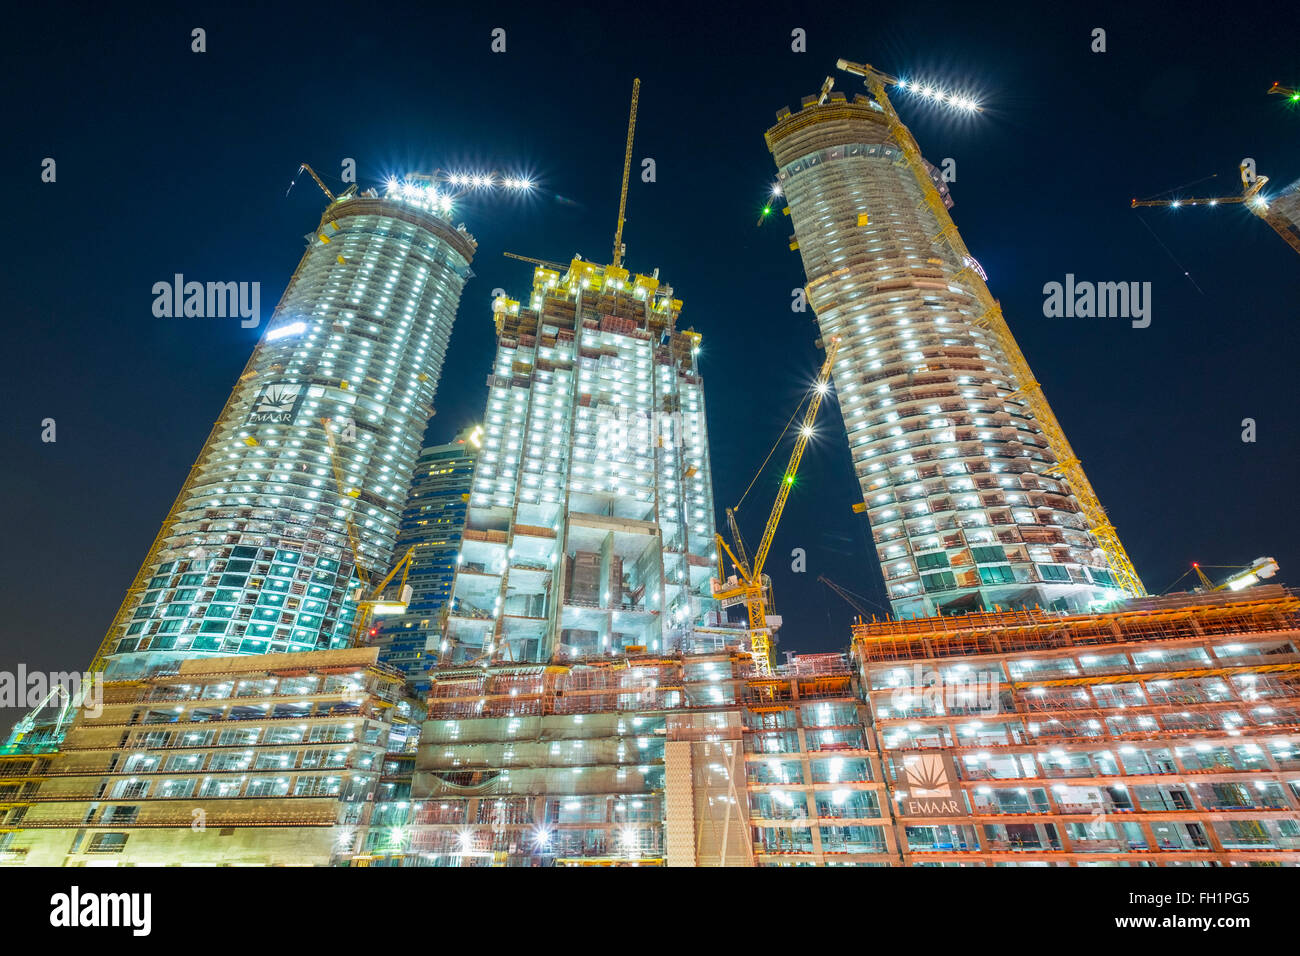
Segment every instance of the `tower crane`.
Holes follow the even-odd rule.
[[[625,213],[634,135],[638,108],[640,79],[634,78],[626,144],[618,218],[613,248],[612,265],[615,269],[620,268],[624,251],[622,237],[625,220]]]
[[[1267,201],[1261,192],[1263,186],[1269,181],[1267,176],[1253,174],[1249,164],[1244,162],[1239,167],[1244,191],[1239,196],[1209,197],[1197,197],[1180,199],[1143,200],[1131,199],[1131,208],[1148,207],[1159,207],[1175,209],[1185,206],[1213,206],[1235,204],[1244,204],[1249,211],[1269,224],[1296,252],[1300,254],[1300,227]]]
[[[1276,559],[1269,557],[1259,557],[1243,568],[1237,567],[1207,566],[1208,567],[1219,567],[1235,572],[1216,585],[1205,575],[1200,564],[1194,561],[1192,567],[1205,591],[1241,590],[1257,583],[1262,579],[1274,576],[1280,568]]]
[[[1270,94],[1279,94],[1284,96],[1291,102],[1300,102],[1300,90],[1286,87],[1275,81],[1267,92]]]
[[[973,100],[893,77],[871,66],[838,59],[836,68],[864,77],[864,83],[883,112],[890,135],[898,145],[940,229],[935,239],[946,243],[964,268],[949,280],[962,283],[973,292],[982,311],[976,323],[991,334],[1007,357],[1016,385],[1015,395],[1027,404],[1057,462],[1049,470],[1064,479],[1074,493],[1089,530],[1106,556],[1108,565],[1120,587],[1135,597],[1147,593],[1109,518],[1011,332],[998,302],[993,298],[979,273],[979,266],[966,247],[927,170],[919,146],[895,110],[885,88],[891,86],[918,93],[921,97],[973,112],[983,111]]]
[[[530,263],[543,268],[562,273],[568,269],[568,266],[558,263],[508,252],[503,252],[503,256],[517,260]]]
[[[291,190],[296,183],[296,177],[301,174],[304,170],[309,173],[318,186],[331,202],[336,201],[336,197],[325,185],[318,175],[310,165],[303,163],[299,167],[294,179],[290,184],[289,190]]]
[[[820,575],[817,580],[829,588],[859,613],[864,618],[871,613],[861,602],[867,600],[837,584],[824,575]]]
[[[734,517],[734,509],[728,509],[728,521],[736,546],[734,550],[720,534],[715,535],[718,548],[718,576],[712,583],[713,596],[723,602],[744,603],[747,610],[750,651],[758,676],[771,676],[771,631],[767,621],[768,596],[763,573],[763,568],[798,469],[812,432],[822,399],[829,392],[832,364],[841,340],[835,336],[827,345],[825,360],[809,395],[808,405],[803,417],[789,461],[783,475],[758,548],[751,563],[747,556]],[[724,574],[723,553],[731,559],[736,573],[729,577]]]

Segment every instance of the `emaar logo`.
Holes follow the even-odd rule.
[[[269,383],[260,390],[256,398],[247,423],[254,425],[269,424],[288,425],[294,422],[305,393],[304,386],[296,383]]]
[[[151,931],[151,893],[92,893],[82,894],[75,884],[68,893],[56,893],[51,898],[50,926],[65,928],[94,927],[131,927],[134,936],[148,936]]]

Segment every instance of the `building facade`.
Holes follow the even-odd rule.
[[[429,192],[408,187],[380,196],[351,190],[330,203],[243,374],[231,394],[125,600],[100,652],[110,675],[141,674],[192,656],[297,652],[346,646],[351,636],[359,578],[355,566],[383,571],[389,565],[411,474],[430,414],[456,311],[475,248],[473,237],[447,221],[447,207],[430,201]],[[329,428],[338,452],[331,454]]]
[[[394,554],[400,560],[411,548],[415,549],[408,572],[408,583],[412,590],[406,613],[377,622],[378,633],[371,642],[380,648],[380,661],[401,670],[419,691],[428,690],[427,672],[432,660],[425,653],[426,644],[439,632],[439,616],[451,592],[472,483],[473,471],[482,443],[482,426],[465,428],[454,441],[422,449],[414,471]]]
[[[480,658],[535,662],[567,660],[639,648],[660,653],[714,638],[701,630],[721,623],[708,583],[716,560],[710,464],[702,387],[697,362],[700,335],[676,328],[681,304],[657,278],[576,259],[564,272],[539,266],[530,301],[496,300],[498,342],[485,415],[483,449],[477,464],[446,627],[429,649],[446,666]]]
[[[302,652],[289,660],[277,654],[183,660],[175,673],[103,685],[103,700],[82,707],[57,752],[16,753],[0,758],[0,864],[44,866],[113,865],[333,865],[348,862],[364,845],[386,845],[393,835],[372,818],[372,808],[393,797],[389,762],[415,750],[421,712],[406,696],[401,674],[377,663],[376,648]],[[371,825],[382,831],[371,839]]]
[[[1231,594],[1190,594],[1128,601],[1109,613],[1073,615],[1030,610],[854,626],[854,649],[868,699],[903,865],[984,866],[1235,866],[1300,864],[1300,597],[1274,584]]]
[[[399,865],[468,866],[682,866],[887,865],[898,858],[877,756],[873,752],[854,671],[844,654],[794,656],[771,676],[756,677],[753,659],[736,645],[730,652],[593,658],[564,666],[502,664],[435,671],[412,780],[410,817],[404,849],[387,857]]]
[[[823,339],[841,338],[833,372],[853,461],[895,616],[907,618],[1015,606],[1079,609],[1142,591],[1135,575],[1118,576],[1108,555],[1123,552],[1099,506],[1089,516],[1062,470],[1078,466],[1047,406],[1026,401],[1026,387],[1036,388],[1014,342],[988,294],[981,268],[964,251],[946,210],[951,203],[939,173],[923,159],[885,97],[846,96],[806,97],[799,111],[782,110],[765,136],[778,168],[778,180],[807,277],[807,294]]]

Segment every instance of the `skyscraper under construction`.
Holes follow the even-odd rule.
[[[865,76],[870,96],[824,91],[805,99],[799,112],[783,109],[766,135],[794,229],[791,247],[799,249],[807,276],[807,294],[824,338],[841,337],[833,372],[853,461],[894,613],[904,618],[1013,606],[1076,609],[1143,591],[1140,581],[985,285],[984,272],[963,244],[947,211],[951,204],[938,172],[924,158],[884,92],[895,78],[842,60],[841,67]]]
[[[537,662],[574,659],[636,650],[665,653],[704,641],[697,628],[720,623],[708,582],[716,559],[710,465],[701,382],[696,361],[701,336],[676,328],[682,302],[655,276],[633,274],[624,268],[576,259],[567,267],[538,265],[530,301],[496,300],[498,347],[489,385],[482,452],[478,461],[444,636],[431,649],[445,666],[482,658]]]
[[[97,659],[113,677],[145,673],[177,658],[303,651],[347,646],[357,608],[358,569],[387,569],[412,472],[432,405],[461,292],[476,245],[463,226],[450,225],[450,203],[429,185],[392,185],[385,196],[352,188],[331,200],[258,345],[210,434],[110,628]]]

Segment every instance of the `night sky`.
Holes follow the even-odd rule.
[[[151,287],[178,272],[198,281],[259,281],[268,318],[322,212],[324,197],[305,175],[286,199],[298,163],[310,162],[337,192],[343,158],[355,158],[362,188],[408,171],[459,167],[528,172],[541,186],[532,196],[473,199],[460,208],[479,245],[446,362],[428,442],[443,442],[483,412],[494,338],[489,305],[496,287],[524,297],[532,268],[500,253],[609,261],[632,77],[642,78],[635,159],[655,158],[658,182],[630,184],[626,266],[648,274],[656,266],[685,302],[681,324],[700,330],[717,511],[738,499],[820,364],[812,315],[790,311],[791,290],[806,281],[784,216],[754,225],[776,170],[762,138],[778,109],[816,91],[828,73],[851,97],[861,81],[833,69],[838,56],[971,89],[986,112],[960,118],[900,93],[894,101],[930,161],[956,160],[953,215],[1150,592],[1164,591],[1193,561],[1226,566],[1275,555],[1287,582],[1300,572],[1294,472],[1299,430],[1293,418],[1300,260],[1267,225],[1241,208],[1131,211],[1128,202],[1213,175],[1184,195],[1234,195],[1246,155],[1279,187],[1300,177],[1300,110],[1265,92],[1273,80],[1300,87],[1300,23],[1279,4],[1248,13],[1229,4],[1043,8],[796,2],[617,8],[529,5],[523,13],[489,5],[184,5],[146,16],[129,6],[28,6],[7,20],[3,302],[6,325],[2,670],[73,670],[87,665],[259,335],[234,319],[154,318]],[[850,513],[857,491],[838,410],[828,402],[767,565],[786,624],[781,649],[831,651],[846,645],[852,611],[815,579],[821,573],[883,605],[884,593],[864,517]],[[1152,282],[1152,323],[1043,317],[1043,286],[1070,273],[1083,280]],[[752,544],[760,533],[788,447],[783,446],[745,504],[741,524]],[[807,572],[790,572],[791,549],[807,550]],[[206,29],[207,53],[191,53],[192,28]],[[506,29],[506,53],[490,52],[492,28]],[[1107,53],[1090,52],[1093,28],[1106,29]],[[42,419],[57,420],[57,442],[41,442]],[[43,158],[57,160],[57,182],[41,182]],[[1258,441],[1241,442],[1244,417],[1257,420]],[[807,53],[791,52],[793,29],[806,30]]]

